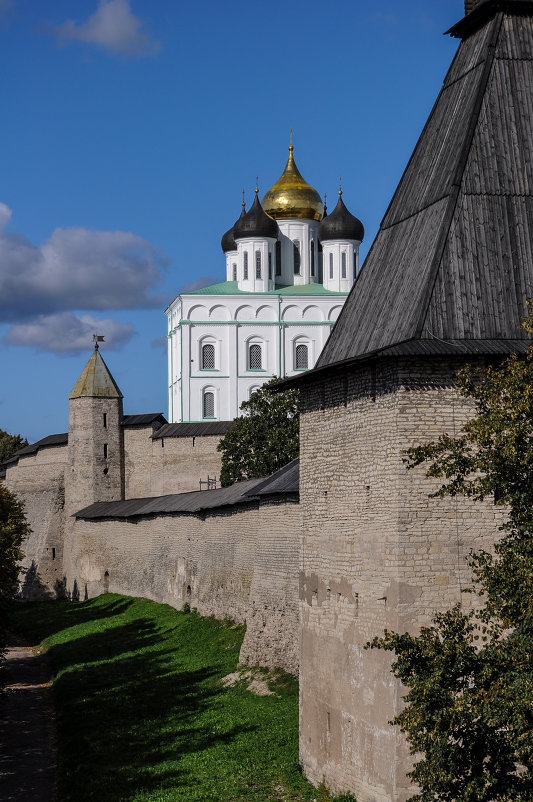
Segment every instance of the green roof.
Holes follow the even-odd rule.
[[[238,290],[238,281],[225,281],[188,292],[180,293],[183,295],[292,295],[315,296],[345,296],[349,293],[332,291],[325,289],[323,285],[317,283],[301,285],[277,285],[275,290],[267,292],[260,292],[246,291]]]

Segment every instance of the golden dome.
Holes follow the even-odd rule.
[[[276,183],[267,192],[262,201],[263,210],[274,219],[303,219],[320,221],[323,216],[324,208],[320,197],[316,190],[305,181],[296,166],[293,156],[293,148],[292,143],[289,147],[289,157],[283,173]]]

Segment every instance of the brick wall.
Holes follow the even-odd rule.
[[[126,498],[155,496],[200,490],[199,481],[207,479],[208,475],[220,479],[221,454],[216,450],[222,436],[166,438],[151,439],[152,426],[124,427],[125,468],[126,476]]]
[[[25,504],[25,514],[32,531],[23,544],[24,558],[22,562],[24,571],[21,577],[21,592],[25,599],[39,599],[52,597],[61,592],[63,547],[64,507],[64,477],[67,460],[67,445],[41,448],[34,454],[19,458],[18,462],[9,466],[6,472],[6,486]]]
[[[303,518],[300,575],[300,605],[302,628],[302,645],[300,671],[300,753],[305,772],[316,783],[323,781],[337,792],[351,790],[361,802],[404,802],[413,792],[405,776],[409,766],[408,748],[400,732],[387,723],[401,707],[402,689],[391,674],[389,654],[363,649],[366,642],[386,629],[416,631],[421,624],[429,623],[434,611],[447,608],[460,601],[467,605],[477,600],[460,593],[471,577],[466,561],[469,549],[492,543],[502,518],[489,502],[482,504],[463,499],[428,499],[438,483],[426,479],[423,468],[407,471],[402,460],[404,448],[437,438],[442,432],[455,433],[471,413],[471,405],[454,391],[454,374],[459,362],[402,360],[364,368],[304,390],[301,424],[301,458],[300,495]]]
[[[146,597],[181,608],[186,601],[202,614],[231,619],[248,625],[240,659],[247,663],[281,667],[293,673],[297,672],[298,650],[298,545],[300,534],[300,508],[293,498],[270,502],[252,502],[199,515],[185,514],[162,515],[138,519],[93,521],[77,519],[66,549],[67,578],[69,590],[90,597],[109,591]]]

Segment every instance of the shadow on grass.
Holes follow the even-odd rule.
[[[220,744],[227,744],[241,734],[255,730],[256,726],[237,726],[229,721],[214,733],[209,709],[217,706],[217,697],[226,691],[216,682],[226,667],[213,649],[199,668],[189,663],[186,630],[161,629],[150,617],[123,618],[113,622],[105,619],[127,611],[133,600],[111,600],[103,603],[101,596],[98,604],[69,605],[55,604],[54,626],[44,620],[48,614],[35,606],[32,629],[48,633],[97,619],[100,631],[87,634],[70,630],[70,636],[51,638],[48,656],[56,676],[55,686],[60,762],[58,797],[64,802],[117,802],[134,798],[137,794],[173,788],[194,786],[197,781],[191,766],[203,762],[202,753]],[[186,769],[180,760],[187,754],[189,758]]]
[[[109,595],[109,601],[102,603],[102,597],[97,597],[86,602],[81,605],[73,604],[69,601],[60,599],[53,602],[53,614],[51,614],[51,608],[40,601],[15,601],[10,604],[8,610],[9,623],[17,632],[21,632],[33,645],[37,645],[47,638],[67,628],[118,615],[126,611],[133,604],[133,599]]]

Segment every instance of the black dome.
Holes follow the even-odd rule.
[[[244,204],[244,200],[242,206],[241,214],[238,220],[228,231],[226,231],[221,240],[221,247],[224,253],[231,251],[236,251],[237,247],[234,236],[234,229],[238,221],[244,217],[246,213]]]
[[[340,195],[335,209],[330,214],[321,221],[318,230],[319,241],[345,239],[362,241],[364,236],[364,228],[362,222],[348,211]]]
[[[249,211],[237,221],[233,229],[233,236],[235,240],[248,237],[269,238],[277,239],[279,232],[279,228],[277,222],[265,213],[259,201],[257,193]]]

